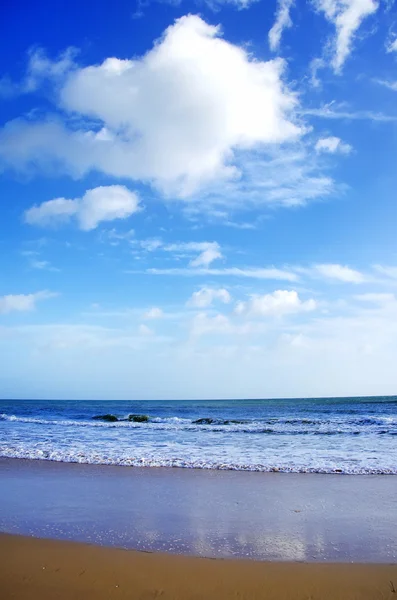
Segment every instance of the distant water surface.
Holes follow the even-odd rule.
[[[0,457],[51,460],[55,461],[136,466],[159,466],[233,470],[362,474],[397,474],[397,397],[382,397],[275,400],[163,401],[44,401],[38,400],[0,401]],[[129,415],[147,416],[149,420],[142,422],[127,421]],[[112,422],[93,418],[109,414],[119,420]]]

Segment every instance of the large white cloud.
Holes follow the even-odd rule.
[[[356,33],[364,19],[374,13],[378,8],[379,4],[374,0],[312,0],[317,10],[323,12],[326,18],[335,26],[336,34],[334,42],[334,54],[332,60],[332,65],[336,73],[340,71],[352,50],[352,44]]]
[[[33,225],[46,226],[67,222],[75,217],[81,229],[86,231],[95,229],[101,222],[127,218],[139,210],[139,199],[137,194],[120,185],[102,186],[86,191],[82,198],[72,199],[59,198],[44,202],[27,210],[24,215],[26,222]]]
[[[116,176],[151,182],[164,192],[186,196],[207,182],[236,176],[233,153],[237,149],[264,147],[297,138],[304,130],[294,122],[293,114],[298,100],[281,81],[285,65],[281,58],[265,62],[256,60],[245,50],[222,39],[220,28],[207,24],[199,16],[189,15],[182,18],[166,30],[163,37],[145,56],[132,60],[109,58],[99,65],[72,69],[59,89],[59,106],[72,114],[97,121],[100,125],[94,132],[89,126],[68,128],[61,120],[53,118],[43,122],[20,119],[7,124],[0,134],[0,153],[3,163],[19,168],[30,168],[37,165],[51,169],[55,167],[76,176],[81,176],[94,169]]]
[[[261,295],[254,295],[247,301],[242,301],[237,304],[235,310],[237,314],[244,315],[248,315],[253,317],[268,316],[281,316],[289,314],[312,311],[318,306],[313,298],[303,302],[295,290],[277,290],[272,293]]]
[[[12,294],[0,296],[0,314],[4,314],[15,311],[16,312],[20,312],[31,311],[35,309],[37,301],[47,299],[55,296],[58,294],[45,290],[29,294]]]

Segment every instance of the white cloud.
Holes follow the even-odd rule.
[[[360,301],[367,302],[375,304],[382,305],[396,302],[396,298],[394,294],[390,293],[375,293],[371,292],[373,293],[368,293],[357,295],[356,294],[355,298]]]
[[[327,103],[319,108],[309,108],[302,111],[304,115],[317,117],[327,119],[356,120],[367,120],[377,122],[383,122],[385,123],[397,121],[397,116],[385,114],[380,112],[376,112],[369,110],[349,110],[345,104],[338,104],[334,102]]]
[[[313,59],[312,60],[309,65],[310,75],[310,82],[313,87],[318,88],[322,85],[321,84],[320,80],[317,75],[319,70],[323,69],[326,67],[326,63],[324,59],[318,57]]]
[[[367,280],[362,273],[347,266],[342,265],[338,264],[317,264],[310,270],[313,274],[317,274],[325,278],[339,281],[349,283],[362,283]]]
[[[393,81],[383,80],[377,79],[376,82],[377,83],[393,91],[397,91],[397,81]]]
[[[395,52],[397,52],[397,38],[393,39],[395,40],[392,40],[388,43],[386,48],[388,53]]]
[[[209,316],[205,313],[199,313],[193,318],[192,322],[191,331],[191,335],[197,337],[210,333],[231,333],[233,329],[228,318],[224,315],[218,314],[214,316]]]
[[[374,13],[378,8],[379,4],[374,0],[312,0],[315,7],[319,12],[323,12],[326,18],[335,26],[336,32],[336,36],[334,42],[334,55],[332,61],[332,65],[336,73],[340,72],[345,62],[352,50],[352,44],[356,33],[364,19]]]
[[[163,244],[161,240],[156,238],[151,238],[153,239],[141,240],[137,242],[145,251],[152,252],[162,247]]]
[[[245,335],[258,331],[258,327],[254,329],[252,323],[235,324],[226,316],[222,314],[218,314],[211,316],[204,312],[202,312],[195,315],[191,323],[190,333],[193,338],[198,338],[204,335],[218,334],[225,335]]]
[[[156,275],[185,276],[233,276],[235,277],[270,280],[282,280],[294,282],[298,280],[298,275],[295,273],[271,267],[267,268],[262,268],[248,267],[244,268],[234,267],[221,269],[209,268],[198,268],[194,269],[184,268],[177,268],[165,269],[151,268],[146,271],[146,273]]]
[[[312,311],[318,306],[313,298],[303,302],[296,291],[281,290],[277,290],[272,293],[261,295],[253,295],[248,302],[239,302],[236,306],[235,313],[241,315],[246,315],[254,317],[267,316],[281,316],[289,314]]]
[[[16,83],[6,77],[0,78],[0,96],[11,97],[22,94],[30,93],[35,91],[47,80],[54,82],[60,81],[70,70],[73,66],[75,57],[77,53],[76,49],[70,48],[60,54],[57,60],[53,61],[48,58],[42,48],[37,48],[29,52],[29,58],[25,78],[20,82]]]
[[[102,186],[86,191],[83,197],[71,200],[63,198],[59,198],[45,202],[29,209],[24,213],[25,221],[31,225],[48,226],[68,222],[74,217],[82,230],[88,231],[96,228],[101,222],[127,218],[139,210],[139,198],[135,193],[120,185]]]
[[[172,253],[178,256],[190,256],[198,252],[199,254],[189,262],[189,266],[194,267],[208,267],[214,261],[223,257],[220,246],[216,241],[211,242],[207,241],[199,242],[182,242],[164,243],[160,238],[150,238],[145,240],[131,240],[130,244],[140,247],[149,252],[154,252],[158,250],[165,252]]]
[[[140,324],[138,328],[138,331],[140,335],[145,336],[150,336],[154,334],[153,330],[146,325],[144,324]]]
[[[222,258],[222,255],[219,249],[219,244],[215,243],[203,250],[199,256],[190,262],[190,266],[195,267],[207,267],[215,260]]]
[[[186,197],[207,182],[239,176],[235,164],[235,152],[295,140],[304,130],[293,121],[298,98],[282,82],[285,63],[280,59],[263,62],[254,59],[245,50],[222,39],[220,28],[207,24],[199,16],[189,15],[180,19],[165,31],[164,36],[145,56],[132,60],[108,58],[100,65],[71,70],[59,92],[59,105],[73,115],[99,121],[102,130],[90,130],[88,123],[82,128],[68,128],[61,120],[30,121],[19,119],[8,123],[0,133],[0,154],[3,164],[16,168],[29,169],[39,167],[59,170],[80,178],[91,170],[98,170],[112,176],[149,181],[164,193]]]
[[[375,270],[384,275],[392,279],[397,279],[397,266],[396,266],[375,265],[374,266]]]
[[[328,137],[319,139],[316,143],[315,148],[317,152],[322,152],[334,154],[336,153],[349,154],[352,150],[352,146],[348,144],[343,142],[340,138],[333,136]]]
[[[0,296],[0,313],[4,314],[15,311],[16,312],[20,312],[31,311],[35,309],[37,300],[38,301],[51,298],[56,296],[58,294],[44,290],[42,291],[30,294],[21,294]]]
[[[224,258],[220,250],[220,245],[216,242],[208,242],[179,242],[165,245],[164,250],[168,252],[199,252],[198,256],[190,261],[189,265],[192,267],[207,267],[215,260],[222,258]]]
[[[193,293],[191,297],[187,302],[187,306],[198,308],[205,308],[211,306],[214,300],[218,300],[223,303],[226,304],[230,303],[231,299],[230,293],[226,289],[222,288],[215,289],[213,288],[204,287],[199,290]]]
[[[157,307],[153,307],[144,313],[143,318],[146,319],[150,320],[157,319],[161,318],[163,315],[163,311],[161,308]]]
[[[290,10],[295,1],[296,0],[278,0],[277,5],[277,9],[275,17],[275,22],[270,30],[268,35],[269,43],[271,50],[275,51],[279,49],[281,39],[284,29],[292,27],[292,21],[290,17]]]

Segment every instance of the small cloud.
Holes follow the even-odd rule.
[[[36,307],[36,302],[42,300],[48,299],[56,296],[59,294],[45,290],[44,290],[39,292],[28,294],[5,295],[0,297],[0,313],[5,314],[13,311],[18,312],[33,311]]]
[[[376,79],[375,82],[393,91],[397,91],[397,81],[391,81]]]
[[[288,314],[313,311],[317,308],[317,303],[313,298],[303,302],[296,291],[281,290],[277,290],[270,294],[258,295],[253,295],[248,302],[239,302],[236,306],[235,312],[239,315],[246,315],[255,317],[266,316],[282,316]]]
[[[248,278],[264,280],[274,280],[297,281],[299,278],[297,274],[292,272],[271,267],[267,268],[245,267],[246,268],[234,267],[221,269],[209,268],[181,268],[161,269],[153,268],[147,269],[146,273],[154,275],[185,276],[231,276],[243,278]]]
[[[396,38],[392,40],[387,44],[386,49],[387,53],[397,52],[397,36]]]
[[[397,279],[397,266],[374,265],[374,269],[378,272],[392,279]]]
[[[269,32],[268,36],[269,40],[269,44],[272,51],[278,50],[280,45],[282,35],[284,30],[288,28],[292,27],[292,21],[290,17],[290,12],[291,8],[295,1],[296,0],[278,0],[276,13],[275,18],[275,22]]]
[[[162,309],[158,307],[153,307],[144,313],[143,318],[146,319],[150,320],[162,318],[164,313]]]
[[[154,334],[153,330],[144,324],[140,324],[138,328],[139,334],[142,336],[150,336]]]
[[[204,287],[199,290],[193,293],[191,297],[187,302],[187,306],[197,308],[203,308],[211,306],[214,300],[218,300],[223,303],[226,304],[230,303],[231,299],[230,293],[224,288],[216,289]]]
[[[137,194],[120,185],[102,186],[88,190],[82,198],[73,199],[57,198],[32,207],[24,213],[25,222],[31,225],[36,225],[44,227],[66,223],[75,218],[80,229],[86,231],[93,230],[102,222],[110,221],[127,218],[139,210],[139,199]]]
[[[347,266],[342,265],[338,264],[317,264],[310,270],[313,274],[322,276],[322,277],[348,283],[362,283],[366,281],[366,279],[362,273]]]
[[[209,316],[203,312],[196,315],[195,316],[192,321],[191,331],[191,335],[195,337],[199,337],[206,334],[217,333],[222,334],[233,333],[233,327],[226,315],[218,314],[214,316]]]
[[[212,243],[208,243],[206,248],[200,253],[198,257],[193,260],[188,264],[193,267],[207,267],[214,261],[223,257],[218,243],[214,242]]]
[[[310,71],[310,80],[311,84],[314,88],[318,88],[322,85],[321,84],[320,80],[317,75],[319,70],[324,69],[326,66],[326,62],[321,58],[314,58],[310,63],[309,67]]]
[[[340,138],[333,136],[329,136],[331,137],[322,138],[317,141],[314,149],[318,152],[322,152],[334,154],[336,153],[349,154],[352,150],[352,146],[348,144],[343,142]]]
[[[138,242],[141,247],[142,248],[147,251],[151,252],[155,251],[163,246],[162,241],[159,239],[154,238],[152,239],[142,240]]]
[[[395,295],[391,293],[366,293],[364,294],[356,295],[355,298],[360,301],[367,302],[375,304],[382,305],[393,303],[396,301]]]
[[[315,8],[319,12],[323,12],[327,20],[335,26],[335,37],[333,41],[333,51],[332,66],[336,74],[340,72],[346,60],[352,51],[353,41],[356,33],[364,20],[372,14],[376,12],[379,6],[377,0],[312,0]]]

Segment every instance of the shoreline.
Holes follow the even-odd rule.
[[[223,600],[234,598],[241,600],[306,600],[310,597],[314,600],[379,600],[393,597],[397,588],[397,566],[388,564],[338,564],[261,562],[230,559],[224,560],[141,552],[96,546],[71,542],[0,534],[0,592],[3,600],[71,600],[95,599],[99,600],[126,599],[149,600],[159,598],[163,600]]]
[[[394,478],[374,475],[341,477],[317,474],[294,474],[159,468],[136,468],[0,458],[0,475],[7,494],[0,495],[0,532],[74,541],[135,550],[215,558],[245,558],[255,561],[283,561],[357,563],[397,563],[397,540],[393,534],[397,526],[397,508]]]
[[[180,464],[171,465],[167,464],[161,465],[150,465],[142,463],[124,463],[102,462],[81,462],[77,460],[65,460],[52,458],[36,457],[28,457],[0,456],[0,461],[30,461],[71,465],[83,465],[101,467],[107,467],[131,469],[161,469],[172,470],[177,469],[199,471],[212,471],[250,473],[259,473],[263,475],[271,474],[288,475],[309,475],[355,477],[397,477],[397,472],[346,472],[338,468],[331,470],[288,470],[281,467],[276,467],[267,469],[257,468],[209,467],[180,465]]]

